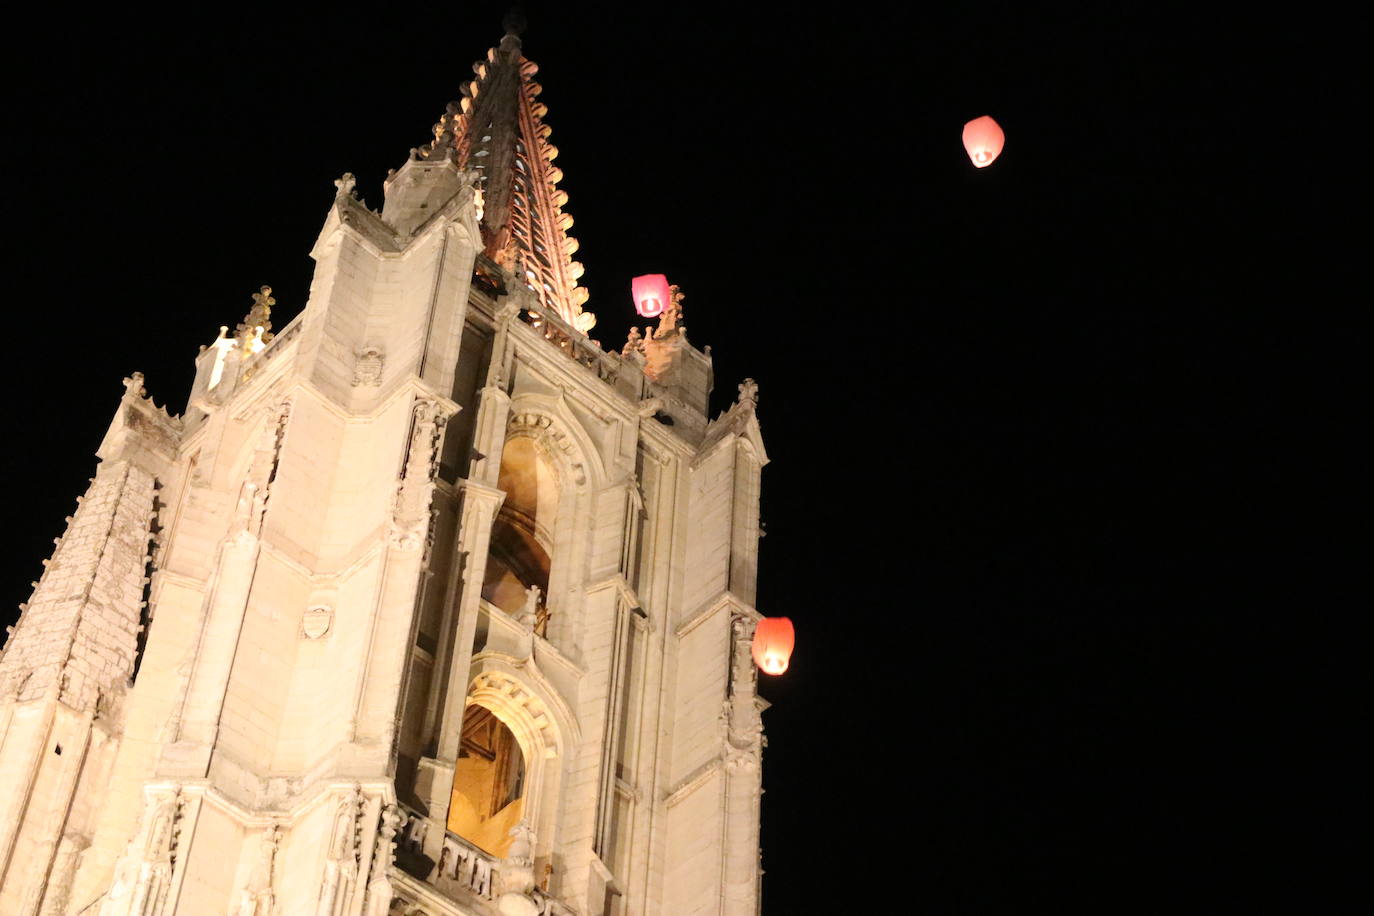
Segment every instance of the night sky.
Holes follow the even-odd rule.
[[[1099,3],[1090,12],[963,4],[948,12],[715,8],[696,3],[614,13],[597,6],[531,4],[524,52],[538,64],[601,343],[618,349],[632,320],[629,277],[659,271],[683,288],[691,341],[714,348],[717,413],[747,375],[758,380],[765,446],[759,610],[795,621],[798,643],[790,672],[765,684],[764,913],[1315,913],[1330,884],[1295,863],[1338,855],[1321,820],[1343,816],[1325,791],[1355,738],[1318,735],[1315,710],[1355,679],[1308,636],[1324,609],[1305,597],[1304,562],[1333,536],[1288,520],[1307,483],[1288,457],[1316,426],[1304,406],[1331,393],[1302,369],[1314,345],[1299,328],[1309,267],[1295,253],[1315,191],[1311,173],[1278,153],[1300,144],[1309,44],[1301,21],[1214,23],[1145,6]],[[274,287],[280,328],[303,307],[313,265],[307,255],[345,170],[375,208],[387,168],[399,167],[499,35],[504,5],[476,3],[267,19],[219,6],[184,24],[105,13],[12,36],[7,109],[7,350],[31,362],[6,401],[12,446],[0,454],[12,490],[0,600],[17,605],[84,487],[126,374],[141,370],[156,401],[183,410],[197,348],[243,316],[260,284]],[[963,122],[990,113],[1007,131],[1006,151],[990,169],[974,170],[959,143]]]

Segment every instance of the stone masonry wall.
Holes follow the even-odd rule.
[[[57,688],[63,701],[74,709],[93,712],[102,693],[119,686],[132,674],[139,626],[155,491],[152,475],[124,460],[112,465],[102,465],[58,545],[0,659],[0,697],[13,693],[19,702],[37,699]]]

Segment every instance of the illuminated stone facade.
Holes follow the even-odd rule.
[[[708,421],[711,360],[687,341],[680,294],[659,322],[615,352],[593,342],[547,125],[518,37],[507,34],[423,147],[388,178],[382,212],[368,210],[344,175],[312,252],[317,268],[304,311],[273,335],[271,290],[261,290],[244,322],[203,348],[184,416],[153,406],[138,375],[128,379],[91,483],[0,657],[0,912],[8,914],[613,914],[756,914],[762,706],[750,660],[762,447],[750,381],[728,412]]]

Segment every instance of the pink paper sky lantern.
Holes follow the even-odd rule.
[[[670,289],[665,275],[661,274],[636,276],[632,281],[632,295],[637,313],[644,318],[656,317],[665,309],[670,300]]]
[[[972,162],[978,168],[984,168],[991,164],[999,155],[1003,148],[1005,140],[1004,131],[991,116],[983,116],[965,123],[963,130],[963,143]]]
[[[773,618],[765,617],[758,622],[752,645],[752,655],[758,668],[769,675],[780,675],[787,670],[795,642],[795,633],[793,625],[789,618],[783,617]]]

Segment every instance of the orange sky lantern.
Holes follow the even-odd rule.
[[[670,291],[666,276],[662,274],[636,276],[632,281],[632,293],[636,310],[640,316],[647,318],[655,317],[662,312],[670,301]]]
[[[780,675],[786,671],[795,642],[794,626],[788,617],[762,618],[757,625],[752,645],[752,654],[757,666],[765,673],[772,675]]]
[[[991,164],[1001,153],[1005,140],[1004,131],[991,116],[983,116],[965,123],[963,130],[963,143],[970,158],[976,168],[984,168]]]

